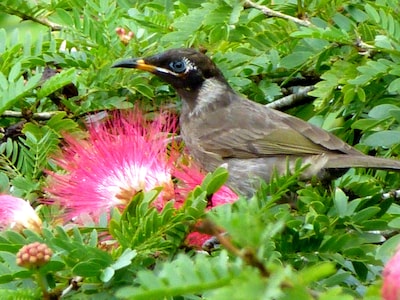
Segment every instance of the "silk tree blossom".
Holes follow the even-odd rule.
[[[57,165],[64,169],[66,173],[51,173],[47,190],[56,204],[58,203],[67,210],[66,218],[69,219],[88,214],[96,218],[103,212],[109,212],[112,207],[125,207],[134,195],[140,191],[148,191],[156,187],[164,187],[154,204],[159,210],[164,206],[164,202],[174,197],[174,187],[171,177],[172,163],[167,148],[169,134],[175,130],[176,119],[170,115],[166,116],[161,113],[152,121],[146,120],[143,114],[138,108],[132,112],[128,113],[114,113],[113,117],[107,121],[97,125],[90,126],[87,139],[80,140],[70,136],[64,137],[67,144],[62,154],[54,159]]]
[[[41,229],[42,222],[35,211],[29,203],[28,201],[9,195],[2,194],[4,195],[0,195],[0,230],[11,229],[21,231],[24,229],[30,229],[39,232]]]
[[[204,173],[202,173],[200,169],[193,161],[188,165],[184,165],[178,166],[174,169],[173,173],[174,177],[179,178],[179,183],[177,189],[178,192],[181,197],[178,198],[178,205],[180,205],[179,202],[182,201],[182,197],[186,198],[187,194],[195,188],[196,186],[201,185],[205,177]],[[234,202],[238,199],[238,195],[225,185],[224,185],[215,193],[214,193],[209,201],[208,206],[210,208],[221,205]]]
[[[204,175],[196,165],[192,163],[188,166],[181,164],[182,158],[178,147],[167,147],[170,134],[175,132],[176,119],[170,115],[161,114],[153,121],[146,121],[141,111],[137,109],[129,114],[116,113],[113,118],[103,123],[92,125],[88,131],[88,137],[82,140],[69,136],[65,137],[66,145],[60,156],[54,158],[57,165],[64,169],[64,173],[50,173],[48,186],[47,190],[54,202],[66,209],[66,220],[77,219],[81,221],[90,216],[95,220],[104,212],[109,212],[112,207],[124,208],[138,191],[148,191],[156,187],[164,187],[154,204],[158,210],[162,209],[166,201],[174,199],[178,209],[186,198],[188,193],[203,181]],[[237,195],[224,185],[220,190],[213,195],[209,204],[209,208],[226,203],[232,203],[237,199]],[[199,248],[211,236],[198,233],[191,233],[187,240],[188,244]],[[175,177],[176,185],[172,182]]]
[[[204,179],[204,174],[200,170],[200,168],[193,163],[188,166],[183,165],[174,171],[174,176],[179,179],[178,187],[177,190],[178,194],[177,201],[177,206],[182,205],[182,201],[186,198],[187,194],[191,191],[197,186],[201,184]],[[214,207],[225,204],[232,203],[238,200],[238,195],[232,191],[229,187],[223,185],[217,192],[213,194],[208,204],[208,209],[212,209]],[[209,240],[212,237],[210,235],[194,231],[189,234],[186,239],[187,244],[196,248],[202,248],[205,242]]]
[[[383,278],[382,295],[382,299],[387,300],[400,300],[400,250],[399,248],[392,258],[387,262],[383,271]]]

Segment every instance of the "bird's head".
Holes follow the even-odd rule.
[[[221,72],[207,55],[190,48],[180,48],[178,49],[172,49],[157,55],[144,58],[128,59],[120,61],[114,64],[113,67],[128,68],[133,68],[147,71],[156,75],[168,83],[172,85],[179,94],[196,93],[207,79],[215,79],[219,81],[223,84],[227,84]]]

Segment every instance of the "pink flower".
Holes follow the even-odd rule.
[[[111,119],[104,123],[89,128],[89,137],[83,141],[69,136],[65,138],[67,145],[60,157],[54,157],[55,162],[65,170],[64,174],[51,173],[48,190],[54,200],[67,210],[67,219],[87,214],[96,218],[104,211],[109,212],[112,207],[124,207],[138,191],[148,191],[156,187],[164,187],[154,205],[160,210],[164,205],[163,201],[171,199],[174,194],[174,187],[171,178],[171,170],[172,164],[167,150],[168,138],[175,129],[176,121],[174,117],[161,114],[153,121],[148,121],[139,109],[135,109],[132,113],[115,113]]]
[[[383,272],[383,276],[382,297],[385,300],[400,300],[400,248],[391,259],[387,262]]]
[[[178,193],[181,197],[186,198],[187,194],[191,191],[197,186],[201,184],[205,177],[205,175],[201,172],[199,167],[194,163],[190,161],[190,166],[181,165],[176,168],[173,173],[174,177],[179,179],[180,183],[177,189]],[[237,194],[232,191],[229,187],[223,185],[211,198],[208,206],[209,208],[229,203],[235,202],[238,198]]]
[[[174,176],[179,179],[177,191],[177,205],[180,206],[187,195],[191,191],[197,186],[201,184],[205,176],[195,164],[191,162],[190,166],[181,165],[179,169],[175,169]],[[208,205],[208,209],[221,205],[235,202],[238,198],[238,195],[234,193],[231,189],[224,185],[217,191],[217,192],[213,194]],[[198,232],[191,232],[186,239],[187,244],[196,248],[201,248],[205,242],[211,238],[210,235]],[[201,226],[195,226],[200,228]]]
[[[88,220],[96,220],[102,212],[109,212],[112,207],[124,208],[138,191],[148,191],[156,187],[164,187],[154,204],[158,210],[162,209],[166,201],[175,199],[177,209],[182,205],[189,192],[202,182],[204,176],[196,165],[191,163],[189,167],[180,162],[187,157],[181,156],[177,145],[169,146],[168,141],[171,134],[175,132],[176,118],[161,114],[152,121],[147,121],[141,111],[137,109],[127,114],[115,113],[111,119],[106,122],[90,126],[87,138],[83,140],[69,136],[65,137],[66,145],[60,156],[54,158],[57,165],[64,169],[65,173],[50,173],[47,190],[51,196],[53,202],[66,209],[66,220],[74,219],[84,223]],[[237,195],[228,188],[224,186],[210,198],[209,208],[226,203],[231,203],[237,200]],[[190,233],[187,242],[191,245],[199,247],[211,236],[198,233]],[[176,187],[173,182],[172,177],[176,182]]]
[[[9,229],[13,229],[19,231],[23,229],[29,229],[34,230],[39,232],[41,229],[42,222],[28,201],[9,195],[0,195],[0,230]]]

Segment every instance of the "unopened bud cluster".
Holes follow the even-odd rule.
[[[134,33],[130,31],[129,32],[125,32],[127,31],[123,28],[119,27],[115,30],[120,39],[123,44],[127,45],[134,36]]]
[[[35,242],[24,246],[18,251],[16,261],[17,265],[28,268],[32,268],[39,267],[45,264],[50,261],[52,255],[52,251],[46,244]]]

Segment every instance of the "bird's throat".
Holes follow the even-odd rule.
[[[230,98],[226,95],[233,91],[226,83],[221,81],[216,78],[207,78],[203,83],[196,91],[182,91],[179,93],[183,101],[182,113],[188,116],[189,118],[199,116],[217,108],[217,107],[226,105]]]

